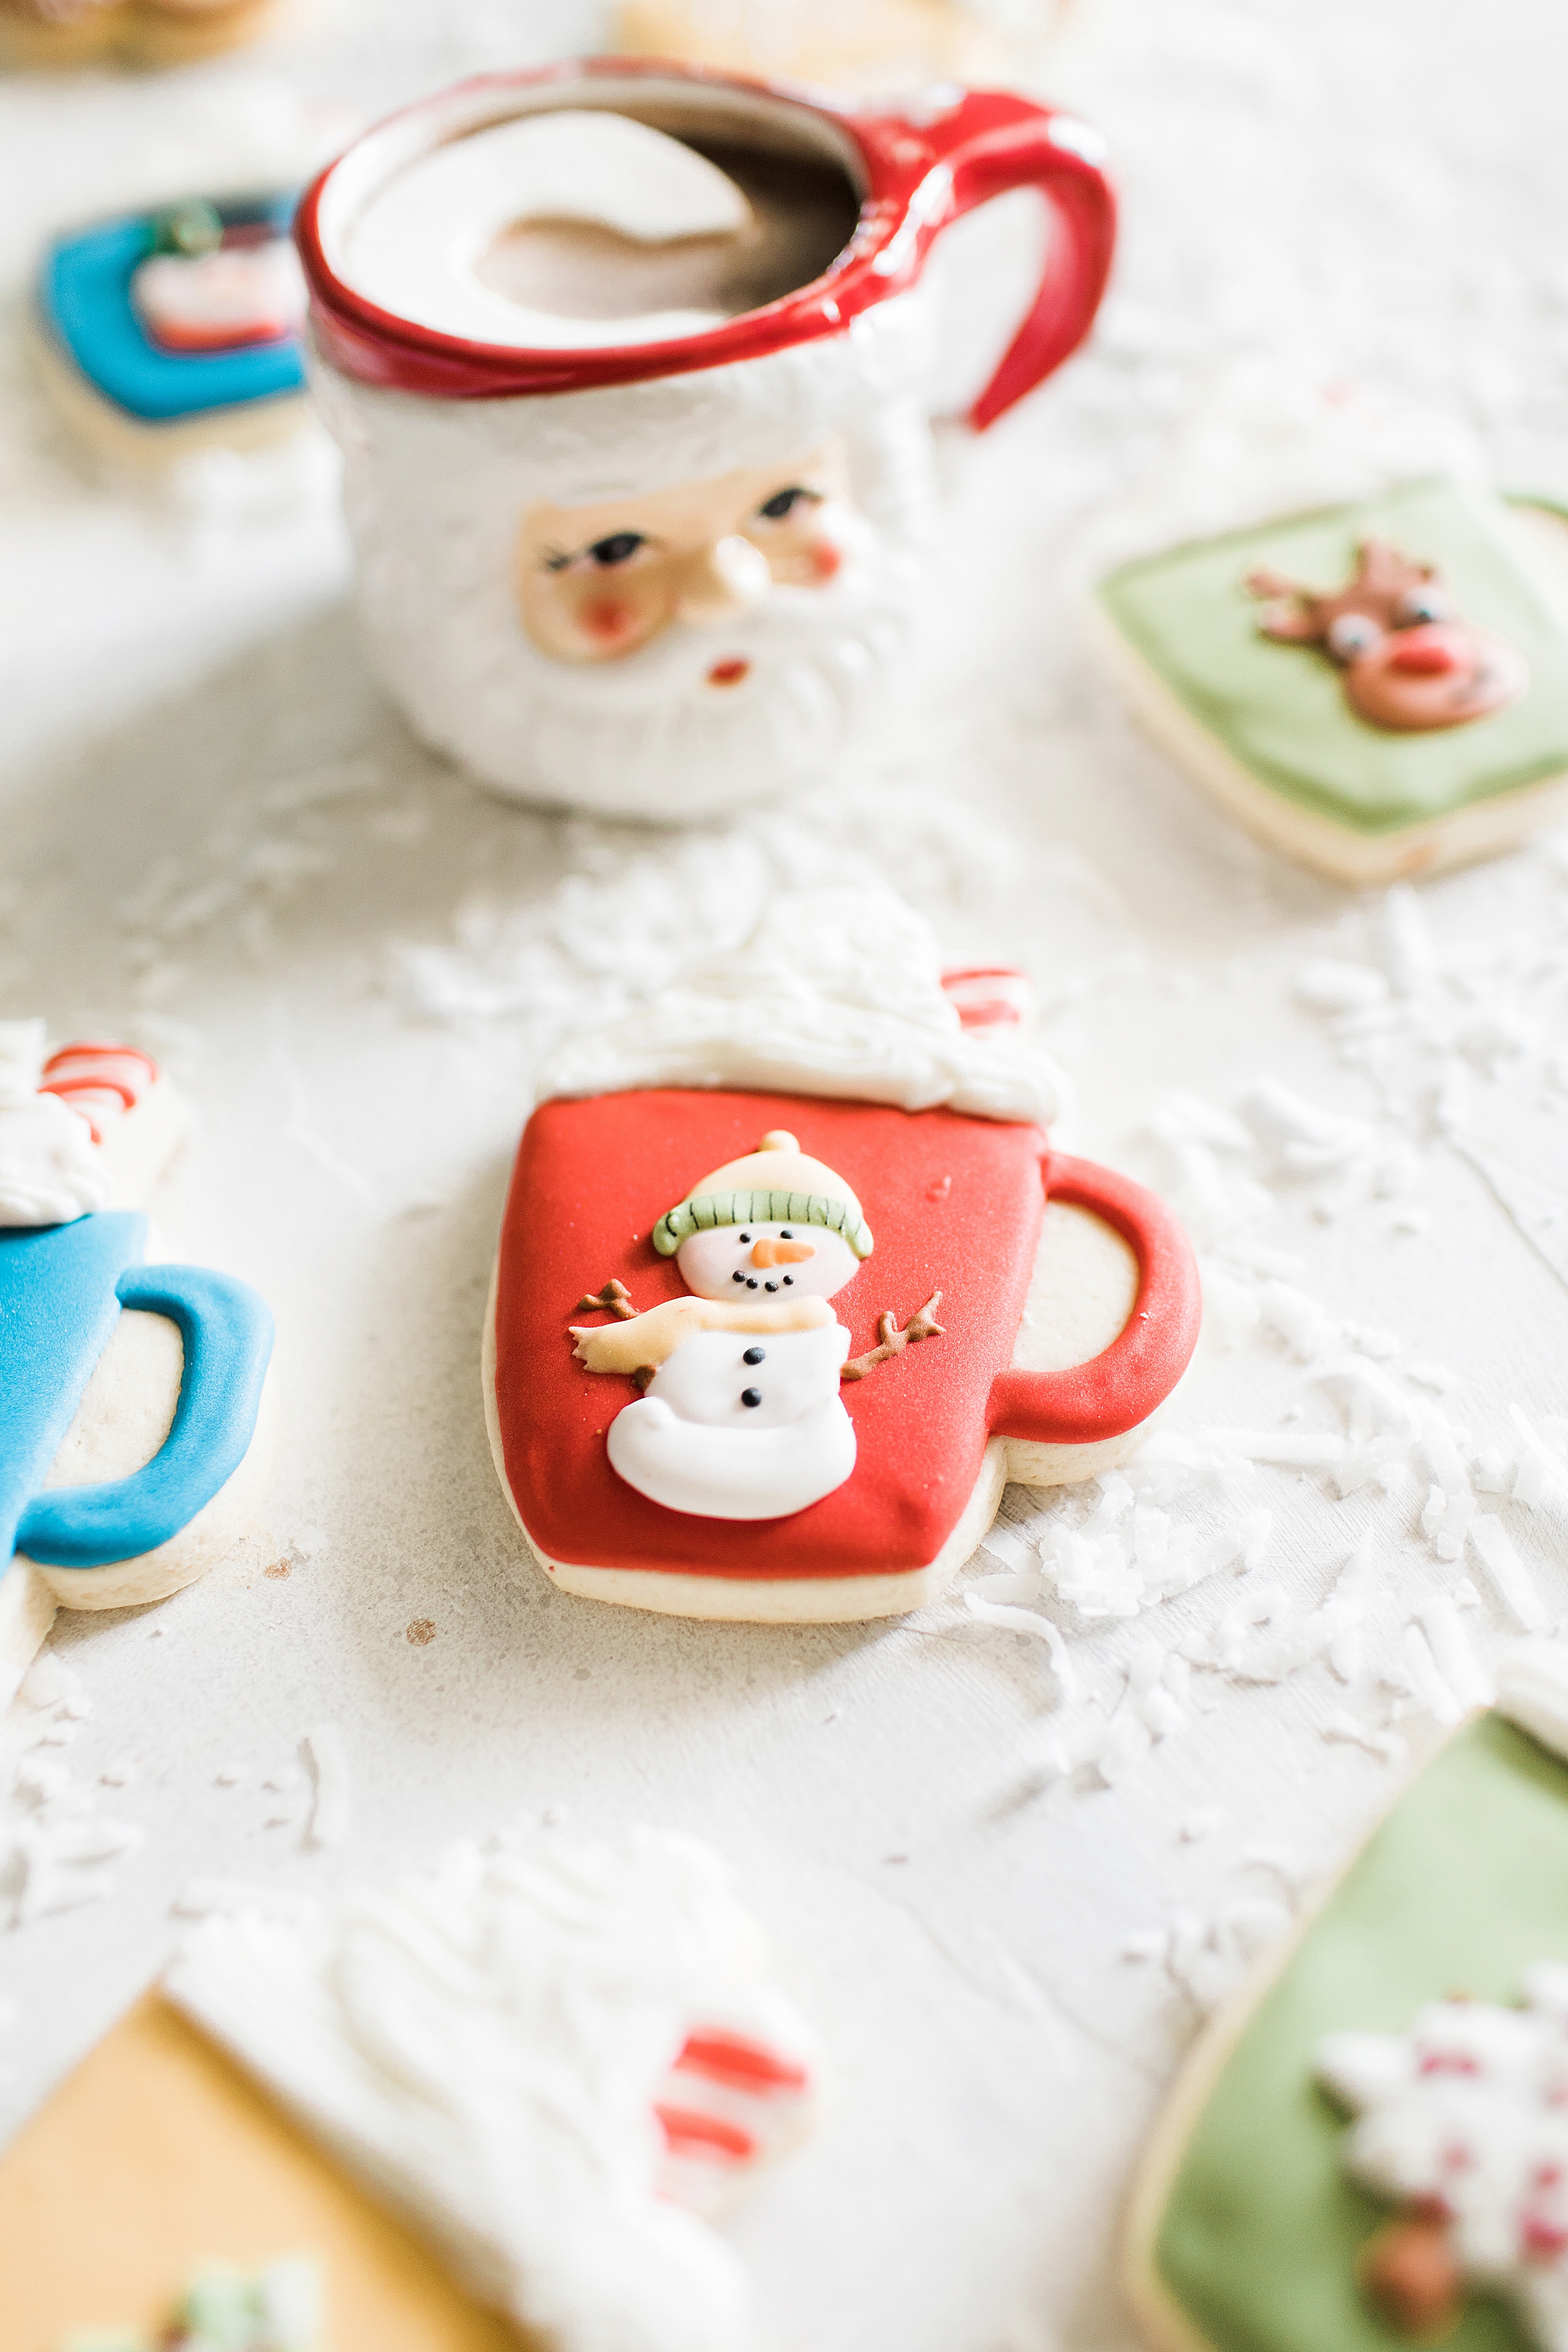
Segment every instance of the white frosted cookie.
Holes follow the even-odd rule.
[[[5,2281],[8,2352],[56,2352],[68,2327],[90,2312],[153,2338],[177,2284],[221,2246],[249,2265],[308,2250],[317,2266],[333,2346],[400,2352],[750,2352],[757,2339],[747,2272],[714,2218],[811,2129],[824,2096],[826,2063],[813,2031],[774,1978],[762,1936],[710,1850],[668,1832],[632,1831],[596,1844],[551,1832],[453,1847],[431,1874],[276,1918],[253,1909],[209,1917],[192,1933],[164,1987],[132,2009],[0,2158],[0,2275]]]
[[[0,1707],[7,1703],[60,1608],[109,1609],[158,1600],[197,1579],[250,1528],[264,1461],[257,1438],[273,1328],[265,1306],[247,1286],[204,1268],[142,1264],[147,1220],[135,1210],[183,1136],[186,1118],[177,1092],[147,1055],[126,1045],[81,1043],[47,1055],[42,1021],[0,1023]]]
[[[573,1040],[553,1057],[521,1146],[494,1274],[483,1372],[493,1456],[507,1496],[539,1562],[565,1591],[678,1614],[800,1622],[858,1619],[915,1608],[942,1590],[985,1535],[1009,1476],[1045,1486],[1096,1475],[1127,1451],[1184,1370],[1198,1332],[1199,1299],[1191,1250],[1163,1204],[1113,1171],[1051,1151],[1040,1124],[1054,1109],[1054,1074],[1018,1039],[1019,975],[965,971],[944,989],[926,928],[897,899],[829,891],[782,897],[747,949],[612,1029]]]

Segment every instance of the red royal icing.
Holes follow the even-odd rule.
[[[1050,1155],[1039,1129],[937,1110],[922,1112],[773,1094],[660,1089],[542,1105],[523,1132],[501,1230],[496,1308],[496,1404],[507,1480],[528,1532],[547,1556],[571,1564],[763,1577],[865,1575],[921,1569],[937,1557],[970,1496],[992,1434],[1089,1444],[1138,1426],[1177,1382],[1196,1342],[1200,1297],[1191,1251],[1173,1215],[1144,1189],[1092,1164]],[[688,1294],[675,1262],[654,1252],[650,1229],[710,1169],[754,1150],[764,1131],[784,1127],[859,1194],[876,1250],[832,1304],[858,1354],[876,1345],[878,1314],[891,1309],[900,1325],[938,1288],[945,1336],[921,1342],[841,1392],[858,1438],[858,1465],[847,1484],[801,1513],[742,1525],[666,1510],[627,1486],[610,1468],[604,1442],[612,1417],[637,1393],[629,1378],[591,1373],[574,1358],[567,1326],[595,1321],[576,1302],[618,1278],[638,1311]],[[1054,1196],[1093,1209],[1128,1238],[1144,1272],[1133,1315],[1123,1335],[1092,1364],[1053,1375],[1008,1370],[1034,1264],[1047,1184]]]

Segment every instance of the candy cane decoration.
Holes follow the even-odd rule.
[[[121,1044],[78,1042],[60,1048],[45,1061],[39,1091],[58,1097],[87,1121],[95,1144],[101,1146],[108,1132],[150,1092],[161,1075],[157,1064],[139,1049]]]
[[[661,2193],[703,2213],[726,2201],[744,2176],[784,2151],[810,2129],[818,2099],[818,2070],[808,2053],[781,2037],[774,2020],[757,2033],[726,2025],[700,2025],[692,2031],[656,2096],[655,2110],[668,2145]]]

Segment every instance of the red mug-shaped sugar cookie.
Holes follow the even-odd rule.
[[[772,1093],[660,1087],[542,1104],[528,1123],[518,1155],[497,1261],[486,1374],[492,1447],[504,1488],[537,1558],[567,1591],[697,1616],[835,1621],[899,1612],[933,1597],[986,1534],[1007,1476],[1047,1485],[1092,1475],[1117,1459],[1182,1376],[1198,1336],[1199,1294],[1192,1252],[1175,1219],[1152,1194],[1106,1168],[1051,1152],[1039,1129],[1021,1121]]]
[[[616,814],[701,816],[816,776],[869,710],[908,635],[930,502],[929,436],[919,402],[932,333],[920,277],[932,241],[948,222],[1010,189],[1038,190],[1054,224],[1037,293],[969,421],[983,429],[1068,357],[1089,330],[1110,266],[1115,212],[1093,132],[1071,118],[1008,93],[942,91],[891,108],[735,79],[668,62],[600,58],[486,78],[422,101],[363,137],[307,193],[296,228],[310,290],[316,393],[345,457],[362,614],[380,672],[418,731],[504,792]]]

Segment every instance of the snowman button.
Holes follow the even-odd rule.
[[[742,1392],[741,1402],[745,1406],[752,1408],[760,1406],[763,1401],[762,1391],[754,1387],[749,1387]]]
[[[743,1351],[742,1361],[748,1365],[755,1365],[764,1360],[765,1351],[761,1346],[753,1346]]]

